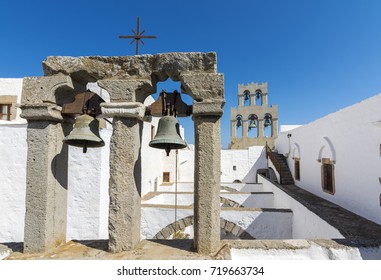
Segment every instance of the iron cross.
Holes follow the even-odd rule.
[[[139,46],[139,42],[141,42],[144,46],[143,38],[153,39],[157,37],[155,36],[143,36],[144,30],[141,33],[140,30],[140,17],[138,17],[137,20],[137,26],[136,33],[133,29],[132,31],[134,34],[135,35],[123,36],[119,36],[119,38],[125,38],[134,39],[129,43],[131,44],[134,42],[136,42],[136,55],[138,55]]]

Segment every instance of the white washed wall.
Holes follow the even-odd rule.
[[[294,165],[292,157],[300,157],[301,181],[295,181],[297,185],[319,196],[377,223],[381,224],[381,213],[380,200],[381,186],[380,182],[381,172],[381,93],[361,102],[333,113],[304,126],[280,134],[276,142],[276,147],[280,153],[289,154],[288,163],[292,172],[294,172]],[[317,160],[328,157],[336,161],[335,168],[335,187],[336,193],[332,195],[322,191],[321,182],[321,163]],[[292,134],[292,138],[287,138],[288,133]]]
[[[300,203],[272,184],[268,179],[260,175],[258,177],[258,181],[263,184],[264,191],[269,191],[273,192],[274,196],[274,207],[277,208],[290,209],[293,211],[292,228],[293,233],[292,238],[297,239],[318,239],[320,238],[325,239],[340,238],[344,238],[337,229],[330,225],[308,209]]]
[[[26,130],[26,124],[10,124],[8,125],[0,125],[0,242],[23,242],[24,234],[25,197],[26,189],[26,157],[27,153]]]
[[[265,168],[267,167],[267,161],[264,147],[260,146],[252,146],[247,149],[239,150],[221,150],[221,183],[232,183],[236,180],[247,183],[256,183],[256,174],[258,169]]]

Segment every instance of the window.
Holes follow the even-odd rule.
[[[163,183],[169,183],[170,181],[170,172],[163,172]]]
[[[9,120],[7,121],[11,120],[11,109],[12,105],[10,104],[0,104],[0,120]]]
[[[298,180],[299,182],[300,178],[300,159],[298,158],[294,158],[294,174],[295,180]]]
[[[335,192],[335,188],[334,166],[334,162],[329,159],[322,158],[322,185],[323,191],[333,195]]]

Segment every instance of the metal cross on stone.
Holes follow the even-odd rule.
[[[137,27],[136,32],[133,30],[131,31],[135,34],[133,35],[123,36],[119,36],[119,38],[122,38],[133,39],[130,44],[131,44],[134,42],[136,42],[136,55],[138,55],[139,46],[139,42],[141,42],[144,46],[144,42],[142,41],[143,37],[145,39],[153,39],[157,37],[155,36],[151,36],[147,35],[143,36],[144,30],[141,33],[140,30],[140,17],[138,17],[137,22]]]

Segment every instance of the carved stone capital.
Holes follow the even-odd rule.
[[[20,117],[27,119],[29,121],[47,121],[45,120],[60,122],[63,120],[62,114],[61,116],[62,107],[59,106],[55,104],[45,103],[37,103],[33,104],[22,104],[18,107],[20,107],[22,111]]]
[[[100,104],[103,116],[108,117],[117,117],[134,118],[143,121],[145,116],[146,108],[142,103],[138,102],[121,102],[117,103],[104,103]]]
[[[198,102],[194,102],[193,107],[193,117],[206,116],[222,116],[223,112],[223,108],[225,103],[224,99],[223,101],[210,101]]]
[[[137,102],[135,101],[143,102],[146,97],[155,91],[153,88],[151,80],[147,79],[106,79],[98,81],[98,85],[106,90],[110,94],[110,98],[111,102]]]

